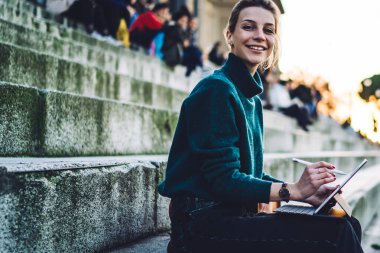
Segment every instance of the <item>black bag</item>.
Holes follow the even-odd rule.
[[[165,63],[169,66],[173,67],[181,63],[182,61],[183,54],[183,50],[181,45],[177,43],[175,46],[169,48],[164,51],[163,52],[163,59]]]

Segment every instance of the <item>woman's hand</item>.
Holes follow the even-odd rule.
[[[303,173],[299,180],[295,185],[298,192],[299,201],[306,201],[309,197],[313,197],[310,201],[314,202],[321,198],[325,191],[327,191],[328,187],[320,187],[336,180],[335,176],[331,170],[335,168],[335,166],[329,163],[323,162],[318,162],[309,165],[305,168]]]
[[[307,198],[304,202],[308,203],[314,206],[318,206],[335,190],[338,186],[339,185],[334,186],[324,185],[322,185],[314,194]],[[335,205],[335,201],[334,199],[330,200],[332,201],[331,206],[333,206]]]

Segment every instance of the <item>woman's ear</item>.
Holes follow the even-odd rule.
[[[231,32],[227,30],[226,33],[226,40],[227,44],[231,47],[233,47],[232,33]]]

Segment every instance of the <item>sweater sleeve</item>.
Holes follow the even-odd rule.
[[[265,180],[277,183],[283,183],[284,181],[278,179],[273,177],[272,176],[265,173],[263,173],[263,175],[262,179]]]
[[[221,81],[215,80],[211,80],[204,86],[207,86],[203,91],[198,91],[195,95],[191,96],[185,101],[187,129],[188,133],[188,140],[191,151],[200,162],[200,171],[202,176],[209,186],[213,195],[221,200],[226,201],[245,203],[248,202],[269,202],[270,189],[272,182],[256,178],[241,171],[239,142],[241,129],[239,129],[237,122],[241,121],[244,117],[242,109],[237,102],[237,95],[230,86]]]

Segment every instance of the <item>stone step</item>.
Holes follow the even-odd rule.
[[[301,152],[305,150],[311,151],[330,150],[373,150],[378,148],[378,145],[371,145],[368,140],[362,139],[357,136],[352,138],[348,137],[345,139],[326,133],[312,130],[308,132],[304,131],[297,126],[292,129],[284,130],[278,129],[265,125],[265,140],[264,147],[272,152]],[[276,145],[280,141],[283,145]],[[266,111],[264,113],[265,116]]]
[[[57,23],[50,19],[44,19],[46,12],[42,9],[23,0],[10,1],[6,0],[0,0],[0,16],[5,26],[12,24],[9,29],[14,29],[25,32],[16,35],[10,31],[1,29],[2,33],[3,41],[7,42],[16,41],[16,45],[32,48],[39,51],[41,46],[46,48],[41,51],[57,55],[62,58],[88,65],[95,66],[111,71],[132,76],[145,81],[152,82],[182,90],[189,91],[201,77],[201,74],[197,72],[192,74],[189,78],[185,78],[183,67],[181,66],[176,67],[174,72],[158,59],[144,55],[144,53],[132,51],[123,47],[116,47],[105,42],[94,38],[83,32]],[[41,34],[46,41],[40,38]]]
[[[117,101],[80,96],[68,93],[43,90],[22,86],[0,83],[0,125],[0,156],[69,156],[135,154],[164,154],[168,152],[179,114],[170,110],[162,110],[147,106],[143,106],[131,103],[121,103]]]
[[[33,28],[28,28],[20,24],[16,24],[4,19],[4,17],[0,17],[0,39],[1,41],[9,44],[16,45],[26,48],[33,49],[36,51],[58,56],[63,59],[101,68],[105,70],[118,71],[125,74],[127,73],[127,69],[119,69],[119,62],[121,54],[128,59],[135,58],[135,53],[129,50],[120,48],[118,53],[102,48],[97,48],[89,44],[77,42],[69,38],[65,38],[60,31],[58,27],[50,28],[43,31]]]
[[[118,162],[94,158],[83,162],[79,159],[66,162],[48,161],[44,158],[42,163],[36,160],[33,164],[22,159],[16,159],[14,164],[7,159],[7,163],[0,162],[1,171],[0,176],[0,235],[0,252],[98,252],[119,246],[149,235],[167,230],[169,222],[167,216],[168,201],[156,193],[156,186],[162,179],[166,162],[158,157],[143,159],[131,157]],[[29,172],[20,172],[26,167]],[[35,172],[31,172],[29,168],[34,168]]]
[[[132,76],[140,76],[142,80],[147,79],[163,84],[168,83],[168,80],[160,76],[161,71],[171,73],[160,60],[123,48],[118,48],[118,52],[114,52],[105,48],[98,48],[88,44],[78,42],[70,38],[65,38],[61,32],[46,31],[42,31],[25,27],[20,24],[15,24],[0,18],[0,41],[11,45],[15,45],[24,48],[32,49],[37,52],[55,56],[70,62],[77,63],[91,67],[95,67],[115,73]],[[51,28],[49,30],[55,30]]]
[[[68,92],[80,95],[118,100],[125,102],[130,102],[153,106],[159,108],[175,110],[179,110],[182,101],[188,93],[180,90],[150,82],[144,82],[138,79],[125,75],[103,70],[96,67],[87,67],[81,64],[58,58],[53,56],[16,46],[0,42],[0,60],[2,63],[0,67],[0,81],[24,85],[44,89]]]
[[[67,156],[139,154],[168,153],[178,118],[178,112],[158,109],[150,106],[143,106],[132,103],[123,103],[112,100],[81,96],[70,93],[39,89],[31,87],[0,82],[0,105],[0,139],[2,143],[0,147],[0,156]],[[321,151],[315,147],[323,147],[323,138],[319,138],[316,132],[307,134],[297,129],[291,132],[279,132],[275,135],[268,130],[265,135],[265,152],[274,152],[279,151],[283,152],[312,150],[311,145],[314,145],[314,151]],[[283,122],[284,118],[280,118]]]
[[[363,170],[359,171],[355,178],[351,180],[343,190],[343,194],[349,202],[349,203],[353,208],[353,215],[359,219],[361,223],[363,229],[367,228],[371,221],[374,216],[380,208],[380,164],[367,164],[368,167]]]
[[[129,78],[129,76],[109,74],[101,69],[95,67],[93,71],[86,71],[88,69],[74,63],[69,60],[59,58],[60,62],[64,62],[67,64],[60,64],[66,66],[65,73],[75,72],[70,75],[65,74],[65,77],[69,77],[70,80],[59,87],[62,90],[76,93],[81,91],[77,90],[83,90],[84,95],[104,97],[114,99],[118,99],[122,101],[140,103],[151,105],[152,104],[160,108],[168,108],[178,110],[182,100],[187,92],[173,91],[159,88],[155,88],[156,84],[144,82],[144,86],[138,81],[135,82],[133,78]],[[335,135],[333,139],[326,135],[321,136],[319,132],[313,131],[312,133],[306,134],[298,129],[295,125],[295,121],[280,121],[283,123],[291,123],[286,126],[276,124],[278,121],[273,124],[267,124],[266,148],[274,152],[279,152],[302,151],[306,146],[310,150],[322,150],[341,149],[358,150],[369,147],[366,142],[358,142],[357,139],[351,139],[343,138],[339,141],[335,141]],[[101,84],[91,88],[84,88],[79,85],[73,86],[72,83],[78,82],[76,76],[84,77],[80,73],[86,73],[90,80],[94,79],[98,80]],[[138,71],[131,75],[140,77],[145,75],[140,71],[149,69],[145,60],[138,59],[133,63],[128,66],[140,66]],[[9,41],[23,41],[24,45],[29,45],[24,41],[28,41],[27,36],[20,40],[21,35],[14,38],[9,34],[5,33],[4,39],[10,37]],[[280,137],[284,137],[282,141],[284,145],[274,145]],[[33,76],[28,76],[31,78],[20,78],[23,76],[15,74],[22,82],[24,79],[33,80]],[[129,54],[128,57],[118,57],[122,59],[139,58]],[[81,44],[83,50],[79,51],[86,51],[86,44]],[[54,41],[45,45],[39,45],[39,50],[43,46],[47,46],[54,42]],[[291,134],[283,135],[284,131],[291,131]],[[51,83],[62,83],[62,80],[57,80]],[[117,59],[120,61],[117,57],[111,57],[107,60]],[[36,62],[44,62],[43,58]],[[12,45],[5,44],[9,49]],[[11,82],[18,83],[16,79]],[[5,27],[10,24],[5,22]],[[76,51],[69,50],[72,54]],[[54,90],[57,85],[52,85]],[[16,1],[4,1],[7,2],[18,2]],[[105,63],[104,59],[99,61]],[[43,27],[41,24],[36,27]],[[53,47],[59,47],[59,45],[55,45]],[[24,73],[29,71],[19,71]],[[24,50],[22,47],[17,49]],[[267,115],[272,112],[266,112]],[[70,44],[70,40],[66,41]],[[59,65],[58,69],[62,69]],[[324,141],[320,141],[321,137]],[[26,8],[30,13],[29,8]],[[46,32],[47,29],[42,29]],[[15,7],[17,4],[13,4]],[[21,31],[19,34],[23,34]]]
[[[21,25],[21,26],[38,30],[42,32],[46,32],[57,35],[79,42],[101,49],[102,48],[108,52],[117,53],[119,52],[121,48],[100,40],[94,38],[88,35],[83,29],[77,28],[73,28],[65,18],[63,21],[63,25],[56,21],[57,16],[51,14],[44,9],[25,0],[0,0],[0,13],[4,20],[7,20],[13,23]]]
[[[130,157],[90,157],[68,158],[0,158],[0,225],[0,234],[0,252],[106,252],[114,249],[123,250],[140,250],[144,248],[154,248],[159,252],[160,248],[164,247],[168,237],[164,234],[159,241],[155,240],[155,246],[146,241],[134,243],[138,240],[166,231],[171,227],[168,215],[168,199],[160,196],[156,191],[156,186],[163,179],[167,156],[132,156]],[[379,165],[373,167],[373,162],[361,172],[345,187],[343,194],[349,201],[354,210],[354,215],[361,221],[364,230],[379,206],[380,179]],[[267,154],[265,158],[265,169],[274,176],[290,181],[302,170],[298,164],[292,163],[291,159],[295,154]],[[322,160],[327,154],[320,154],[314,154],[313,159]],[[296,154],[299,157],[309,161],[311,155]],[[346,160],[349,152],[345,152],[340,159]],[[352,152],[351,157],[359,156],[358,152]],[[345,169],[355,167],[356,162],[347,168],[338,168]]]
[[[350,133],[342,129],[338,123],[331,119],[320,115],[320,120],[316,121],[310,128],[310,132],[305,132],[298,127],[296,120],[286,116],[281,113],[274,111],[264,110],[265,142],[264,141],[265,149],[269,152],[304,152],[306,149],[308,152],[326,150],[375,150],[380,146],[372,144],[367,139],[358,138],[358,135]],[[278,145],[279,140],[281,140],[281,145]]]

